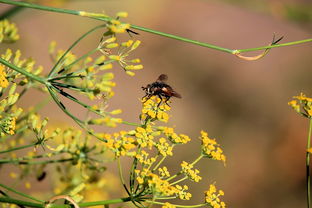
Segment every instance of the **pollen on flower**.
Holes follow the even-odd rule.
[[[165,202],[163,206],[161,207],[164,208],[176,208],[176,206],[172,204],[168,203],[170,202]]]
[[[193,165],[190,164],[184,161],[183,161],[181,165],[182,169],[182,173],[183,173],[191,180],[195,182],[199,182],[202,178],[202,177],[198,175],[199,171],[200,170],[194,169],[193,170]]]
[[[224,195],[224,192],[221,190],[220,190],[217,192],[216,186],[213,184],[212,183],[207,191],[205,191],[205,203],[209,204],[211,207],[216,208],[225,208],[226,206],[226,204],[222,201],[221,201],[219,197]]]
[[[3,130],[4,133],[11,135],[15,134],[16,124],[16,118],[14,117],[8,116],[10,117],[7,117],[0,121],[0,125],[2,130]]]
[[[311,118],[312,116],[312,98],[308,97],[302,93],[298,96],[295,96],[292,98],[296,99],[289,102],[288,105],[290,105],[296,112],[301,114],[305,116],[306,117]]]
[[[17,41],[19,39],[18,30],[15,24],[13,23],[11,23],[6,19],[0,21],[0,44],[1,42],[5,42],[9,43]]]
[[[210,139],[207,132],[201,131],[201,136],[200,138],[202,142],[201,149],[202,149],[202,153],[203,155],[213,159],[216,160],[223,161],[223,162],[225,165],[226,157],[223,153],[223,151],[220,147],[220,146],[216,141],[215,139]]]
[[[4,88],[8,87],[9,83],[7,79],[7,74],[6,74],[4,66],[0,64],[0,87]]]
[[[162,178],[166,178],[170,177],[170,174],[166,166],[165,166],[161,168],[158,168],[159,173]]]
[[[189,186],[185,185],[183,187],[179,185],[176,185],[176,189],[177,188],[179,192],[178,193],[179,198],[182,200],[190,200],[192,196],[192,194],[188,192],[187,193],[188,187]]]

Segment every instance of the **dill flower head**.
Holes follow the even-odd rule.
[[[1,120],[1,121],[0,125],[3,132],[7,134],[11,135],[15,134],[16,124],[16,118],[14,117],[9,116],[5,118]]]
[[[226,206],[226,204],[222,201],[221,201],[219,197],[224,195],[224,192],[221,190],[217,191],[216,186],[213,184],[211,184],[208,190],[204,192],[205,194],[205,203],[209,204],[212,208],[225,208]]]
[[[3,42],[9,43],[17,41],[19,39],[18,30],[15,24],[14,23],[10,23],[7,19],[3,19],[5,20],[0,21],[0,43]]]
[[[7,74],[6,74],[4,66],[0,64],[0,86],[1,88],[5,88],[8,87],[9,83],[7,79]]]
[[[195,182],[198,182],[203,178],[197,174],[199,174],[199,170],[195,169],[193,169],[193,165],[188,163],[184,161],[183,161],[181,165],[182,170],[182,174],[183,173],[191,180]]]
[[[294,96],[292,101],[288,102],[288,106],[289,105],[298,113],[308,118],[311,118],[312,116],[312,98],[308,97],[302,93],[298,96]]]
[[[140,118],[141,118],[142,121],[150,120],[153,121],[158,120],[164,122],[168,122],[169,118],[169,115],[165,112],[170,110],[170,106],[163,102],[162,101],[159,97],[155,96],[150,97],[152,98],[146,99],[148,98],[143,98],[142,101],[143,105]]]
[[[225,164],[226,158],[227,157],[223,154],[223,150],[220,148],[220,144],[217,143],[215,139],[212,139],[208,137],[208,133],[203,131],[201,131],[201,136],[200,138],[202,142],[201,149],[202,149],[202,153],[203,155],[213,159],[223,161]]]

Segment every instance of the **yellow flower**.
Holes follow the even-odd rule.
[[[162,178],[167,177],[167,178],[170,177],[170,174],[166,166],[165,166],[161,168],[158,168],[159,173]]]
[[[1,129],[2,129],[4,133],[11,135],[15,134],[16,124],[16,119],[17,118],[13,117],[10,116],[5,118],[1,121],[0,126],[1,124]]]
[[[226,157],[223,153],[223,150],[221,149],[219,144],[217,143],[215,139],[211,139],[209,138],[207,133],[203,131],[201,131],[201,135],[200,139],[202,140],[202,143],[201,147],[202,149],[202,153],[205,157],[206,156],[215,160],[219,160],[224,162],[225,165]]]
[[[0,87],[4,88],[8,87],[9,83],[6,77],[7,75],[5,71],[5,70],[4,66],[0,64]]]
[[[162,207],[163,208],[176,208],[176,206],[167,202],[166,201]]]
[[[209,188],[209,190],[205,191],[205,203],[209,204],[211,207],[216,208],[225,208],[226,206],[226,204],[222,201],[220,200],[219,196],[223,196],[224,194],[225,193],[221,190],[220,190],[217,192],[216,186],[213,184],[211,184]]]
[[[183,173],[191,180],[195,182],[199,182],[202,178],[202,177],[198,175],[199,171],[200,170],[194,169],[193,170],[193,165],[186,163],[188,162],[183,161],[181,165],[182,169],[182,173]]]
[[[296,111],[296,112],[301,114],[306,117],[311,118],[312,116],[312,98],[307,97],[302,93],[298,96],[294,96],[293,98],[298,100],[293,100],[287,103]]]
[[[0,21],[0,43],[2,42],[6,42],[8,43],[17,41],[19,39],[18,30],[15,24],[14,23],[10,23],[8,20],[4,19],[5,20]]]

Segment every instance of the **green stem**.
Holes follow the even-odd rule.
[[[166,158],[168,156],[163,156],[162,158],[156,165],[153,169],[152,172],[153,172],[158,169],[158,168]]]
[[[187,178],[186,176],[172,183],[169,184],[172,186],[183,181],[187,179],[188,177]]]
[[[44,208],[45,206],[45,204],[41,203],[35,203],[27,201],[25,201],[21,200],[8,197],[0,197],[0,202],[6,203],[19,205],[24,206],[38,208]],[[57,207],[53,206],[53,208],[60,208],[62,207]],[[64,207],[63,205],[62,208]]]
[[[3,13],[1,14],[0,19],[1,20],[9,18],[13,15],[24,9],[23,7],[16,6],[14,7],[13,7],[9,9]]]
[[[14,151],[23,149],[35,146],[37,144],[35,143],[31,144],[30,144],[22,146],[9,149],[2,151],[0,151],[0,154],[2,154]]]
[[[3,184],[0,184],[0,188],[1,187],[7,190],[16,194],[32,200],[35,201],[42,203],[45,201],[40,200],[26,194],[20,192],[14,189]]]
[[[64,67],[65,70],[72,67],[74,65],[80,61],[93,54],[98,51],[99,51],[99,48],[94,48],[96,49],[93,49],[77,59],[68,65]],[[98,29],[99,25],[98,27],[95,28]],[[94,31],[94,29],[91,30],[92,31]],[[89,30],[89,33],[87,34],[90,34],[90,32]],[[103,25],[100,26],[103,27]]]
[[[203,204],[189,205],[178,205],[174,204],[175,207],[190,208],[194,208],[198,207],[207,206],[207,204]],[[166,203],[162,202],[159,202],[146,200],[146,202],[160,205],[164,205]]]
[[[311,184],[310,167],[310,153],[308,152],[306,154],[306,176],[307,198],[307,207],[310,208],[311,206]],[[307,141],[307,150],[309,150],[311,147],[311,143],[312,125],[312,119],[310,119],[309,122],[309,127]]]
[[[74,42],[66,51],[58,60],[49,73],[48,76],[50,79],[53,76],[57,68],[60,67],[60,63],[64,60],[65,56],[76,46],[79,42],[93,32],[100,28],[104,27],[106,25],[100,25],[98,26],[97,26],[93,28],[85,33]]]
[[[21,68],[17,67],[17,66],[12,64],[4,59],[0,58],[0,63],[20,73],[30,78],[43,84],[46,84],[47,83],[46,79],[35,75]]]
[[[72,161],[75,159],[73,158],[69,158],[65,159],[50,160],[42,161],[32,161],[20,160],[16,160],[8,159],[0,160],[0,164],[7,164],[7,163],[11,164],[28,165],[44,164],[55,163],[60,163],[65,162]]]
[[[312,38],[308,39],[290,42],[286,43],[270,45],[256,48],[243,49],[239,49],[235,50],[221,47],[211,44],[194,40],[171,34],[162,32],[147,28],[135,25],[131,25],[131,28],[142,31],[162,36],[169,38],[174,39],[185,42],[213,49],[228,53],[234,54],[252,51],[255,51],[267,49],[279,47],[286,46],[294,45],[303,43],[312,42]],[[11,0],[0,0],[0,3],[3,3],[8,4],[36,9],[41,10],[53,12],[62,13],[87,17],[98,20],[105,21],[109,21],[113,18],[108,17],[104,17],[99,14],[94,13],[91,15],[82,15],[80,11],[66,9],[62,9],[44,6],[30,3],[13,1]]]
[[[261,47],[253,48],[244,49],[234,50],[239,53],[254,51],[269,49],[279,47],[295,45],[309,42],[312,42],[312,38],[308,39],[307,39],[296,41],[290,42],[278,44],[275,44]]]
[[[147,28],[135,25],[131,25],[131,28],[146,32],[158,35],[169,38],[185,42],[200,46],[209,48],[225,52],[229,53],[233,53],[233,50],[221,47],[211,44],[194,40],[171,34],[162,32]]]
[[[125,188],[126,188],[126,186],[125,181],[123,176],[122,167],[120,159],[120,158],[119,156],[117,160],[118,162],[118,169],[120,180]]]
[[[0,197],[0,202],[1,202],[20,205],[30,207],[40,208],[44,208],[46,207],[46,203],[44,201],[40,201],[43,203],[36,203],[20,200],[8,197]],[[81,207],[88,207],[102,205],[116,204],[119,203],[132,201],[131,200],[130,196],[125,198],[121,198],[109,200],[102,201],[98,201],[79,203],[78,206]],[[49,204],[49,208],[70,208],[70,206],[65,204],[61,205],[57,204]]]
[[[190,164],[193,166],[198,162],[205,156],[203,155],[201,155]]]

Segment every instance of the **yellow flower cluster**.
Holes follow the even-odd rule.
[[[152,193],[155,193],[155,196],[171,196],[177,194],[179,191],[173,186],[171,186],[169,182],[160,178],[158,175],[152,173],[148,173],[146,176],[146,179],[148,187],[151,189]]]
[[[287,103],[298,113],[299,113],[304,116],[308,118],[311,118],[312,116],[312,98],[308,97],[302,93],[298,96],[295,96],[292,98],[296,99],[289,102]]]
[[[221,201],[219,197],[224,195],[224,192],[221,190],[220,190],[217,192],[216,186],[213,184],[211,184],[209,188],[209,190],[205,191],[205,203],[209,204],[212,208],[225,208],[226,206],[226,204],[222,201]]]
[[[0,65],[0,87],[3,88],[4,88],[8,87],[9,83],[6,77],[7,75],[5,71],[5,69],[3,65],[1,63]]]
[[[170,145],[165,138],[161,137],[157,143],[156,142],[155,146],[157,149],[159,153],[160,154],[165,157],[166,156],[172,156],[173,154],[172,149],[173,151],[173,145]]]
[[[173,144],[185,144],[189,142],[191,140],[187,135],[183,134],[179,134],[175,133],[173,128],[169,127],[159,127],[159,128]]]
[[[152,135],[153,131],[150,125],[147,125],[146,128],[138,127],[136,128],[135,132],[130,132],[128,133],[131,135],[135,134],[134,135],[139,146],[145,148],[143,147],[148,147],[150,150],[154,144],[154,140],[153,142],[154,136]]]
[[[142,109],[141,113],[142,112],[140,117],[142,121],[146,121],[148,119],[152,121],[158,120],[164,122],[168,122],[169,118],[169,115],[165,112],[170,110],[170,106],[169,106],[163,102],[162,102],[160,98],[155,96],[153,96],[147,100],[145,99],[146,98],[142,99],[143,106]],[[158,104],[161,102],[161,103],[159,106]]]
[[[192,196],[192,194],[188,192],[185,192],[188,190],[188,186],[186,185],[183,186],[183,187],[179,185],[176,185],[176,189],[177,188],[179,192],[178,193],[179,198],[182,200],[190,200]]]
[[[11,135],[15,134],[15,130],[17,129],[17,121],[16,123],[17,118],[21,115],[23,110],[21,108],[17,108],[16,105],[14,105],[17,101],[19,97],[19,94],[15,92],[17,86],[14,82],[14,85],[13,83],[8,91],[8,95],[0,100],[0,137],[2,137],[6,135],[7,134]]]
[[[170,177],[170,174],[166,166],[165,166],[161,168],[158,168],[159,175],[163,178],[167,178]]]
[[[147,153],[147,152],[143,150],[139,152],[136,156],[136,157],[140,163],[144,166],[151,166],[156,160],[156,158],[154,157],[149,157],[149,153]]]
[[[112,19],[107,23],[107,27],[109,31],[107,32],[110,34],[123,33],[130,29],[130,24],[126,23],[123,23],[120,21],[119,20],[120,17],[127,17],[128,15],[128,13],[126,12],[119,12],[116,14],[117,18],[116,19]]]
[[[43,70],[43,66],[39,66],[35,68],[35,62],[32,58],[22,59],[21,56],[22,55],[20,50],[17,50],[14,54],[11,49],[7,49],[5,53],[1,55],[1,59],[2,58],[18,67],[22,68],[28,72],[30,72],[35,75],[39,75]],[[7,69],[6,74],[7,72],[7,79],[10,78],[16,79],[14,81],[20,85],[23,85],[32,80],[17,72],[10,69]],[[18,82],[17,78],[21,78],[22,80]]]
[[[14,117],[9,117],[11,116],[7,117],[2,120],[1,121],[0,125],[3,132],[7,134],[11,135],[15,134],[16,124],[16,118]]]
[[[199,170],[195,169],[193,169],[193,165],[188,163],[184,161],[181,163],[182,173],[183,173],[191,180],[195,182],[198,182],[203,178],[197,174],[199,174]]]
[[[216,160],[223,161],[225,164],[226,158],[227,157],[223,154],[223,150],[220,147],[220,146],[216,141],[215,139],[210,139],[207,132],[201,131],[201,136],[200,138],[202,142],[201,148],[202,146],[202,153],[203,155],[213,159]]]
[[[18,30],[15,24],[13,23],[11,23],[7,20],[5,19],[0,21],[0,43],[3,42],[9,43],[17,41],[19,39]]]
[[[176,206],[172,204],[168,203],[170,202],[165,202],[163,206],[161,207],[164,208],[176,208]]]
[[[135,142],[136,142],[134,138],[129,136],[126,131],[121,131],[118,133],[110,134],[106,134],[105,133],[104,138],[107,142],[103,145],[112,151],[115,155],[115,157],[125,156],[129,156],[132,157],[136,155],[136,151],[135,150],[136,146]]]

